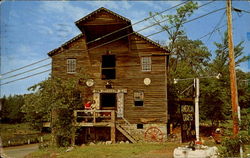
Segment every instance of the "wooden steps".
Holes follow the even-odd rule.
[[[120,131],[123,135],[133,143],[137,143],[136,139],[128,132],[118,124],[116,124],[116,129]]]

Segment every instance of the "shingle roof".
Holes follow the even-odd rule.
[[[100,8],[84,17],[75,22],[76,26],[77,25],[82,22],[83,22],[92,16],[100,12],[101,11],[105,11],[112,14],[121,19],[128,22],[132,22],[130,20],[112,11],[103,7]]]

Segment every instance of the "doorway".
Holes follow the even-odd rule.
[[[116,110],[117,104],[117,94],[115,93],[100,93],[100,108],[104,110],[106,109],[107,110]]]

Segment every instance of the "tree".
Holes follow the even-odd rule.
[[[26,114],[26,118],[34,127],[42,129],[42,123],[47,121],[51,121],[52,133],[54,139],[52,140],[55,145],[70,145],[66,144],[71,137],[75,129],[72,123],[73,123],[74,118],[73,114],[73,110],[81,108],[82,106],[81,90],[79,88],[79,78],[63,79],[54,77],[50,77],[49,79],[39,83],[29,88],[33,93],[25,96],[25,104],[22,109]]]
[[[204,119],[208,119],[211,120],[213,125],[218,125],[218,122],[227,119],[231,116],[231,112],[229,112],[231,108],[230,92],[229,65],[228,49],[227,36],[227,32],[225,32],[224,36],[221,43],[215,42],[216,48],[215,53],[216,57],[210,62],[206,70],[205,75],[209,76],[213,76],[219,73],[223,76],[221,78],[219,81],[212,79],[207,80],[201,83],[201,110]],[[243,42],[241,42],[236,45],[234,49],[236,66],[239,66],[239,64],[246,61],[250,59],[250,56],[243,56],[244,52],[243,51],[244,47],[242,46]],[[239,97],[239,101],[240,105],[245,106],[245,104],[249,103],[249,99],[244,97],[250,96],[242,88],[238,86]],[[238,70],[237,73],[239,75],[238,82],[241,78],[245,78],[243,72]],[[246,94],[246,96],[242,96],[241,94]]]
[[[23,95],[17,95],[11,96],[11,95],[7,97],[4,96],[1,100],[2,105],[1,116],[1,121],[4,123],[20,123],[24,121],[24,116],[20,109],[23,105],[24,103],[24,99]]]

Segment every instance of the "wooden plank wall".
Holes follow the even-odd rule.
[[[106,80],[101,80],[101,63],[102,55],[106,54],[107,50],[111,50],[111,54],[116,55],[116,79],[112,80],[114,89],[127,89],[127,93],[125,94],[124,117],[131,123],[141,123],[140,118],[157,118],[157,122],[162,123],[167,123],[167,114],[165,76],[165,56],[153,56],[153,54],[161,54],[165,52],[156,46],[143,39],[136,35],[131,35],[125,40],[120,40],[93,50],[86,52],[87,47],[85,38],[83,37],[75,41],[67,48],[62,51],[64,52],[52,56],[52,71],[53,75],[67,78],[74,77],[75,74],[67,74],[66,69],[67,64],[66,63],[67,58],[77,58],[77,70],[78,74],[82,69],[82,73],[86,73],[90,74],[90,78],[94,79],[95,83],[93,87],[89,88],[82,86],[83,91],[91,92],[95,89],[105,89]],[[152,68],[152,72],[142,72],[141,70],[140,57],[143,56],[152,56]],[[144,107],[134,107],[134,101],[133,94],[135,90],[140,90],[144,91]],[[144,78],[151,78],[151,84],[147,87],[143,82]],[[84,97],[87,97],[88,92]]]

